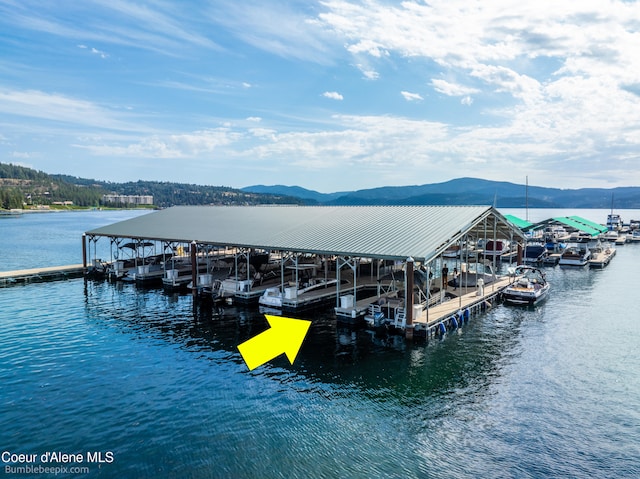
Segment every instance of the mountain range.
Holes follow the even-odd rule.
[[[499,208],[561,208],[640,209],[640,187],[564,189],[542,187],[472,178],[461,178],[440,183],[406,186],[390,186],[368,189],[330,193],[321,193],[298,186],[256,185],[238,189],[220,186],[197,185],[140,180],[135,182],[115,183],[63,175],[49,174],[26,167],[0,162],[0,208],[22,208],[25,203],[48,204],[58,201],[71,201],[78,206],[100,206],[103,194],[112,193],[123,195],[152,195],[156,206],[211,204],[268,204],[347,205],[493,205]]]
[[[439,183],[409,186],[391,186],[326,194],[296,186],[276,185],[272,186],[258,185],[241,188],[246,192],[281,195],[299,198],[307,204],[336,205],[493,205],[499,208],[606,208],[612,207],[626,209],[640,208],[640,187],[563,189],[542,187],[472,178],[461,178]]]

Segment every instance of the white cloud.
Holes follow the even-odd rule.
[[[335,100],[343,100],[343,95],[342,95],[339,93],[334,91],[332,92],[326,91],[328,92],[324,92],[323,95],[326,99],[327,98]]]
[[[401,95],[408,101],[418,101],[423,100],[423,98],[420,94],[408,92],[406,91],[400,91]]]
[[[424,58],[435,62],[447,73],[451,73],[474,84],[481,80],[490,92],[508,93],[516,99],[528,102],[535,100],[541,84],[555,81],[556,77],[543,70],[533,61],[544,62],[551,60],[561,67],[556,70],[556,75],[609,76],[616,79],[616,84],[637,82],[640,78],[640,56],[634,54],[640,47],[640,37],[634,33],[640,17],[636,4],[618,1],[600,2],[573,2],[560,5],[550,0],[532,3],[504,0],[471,4],[465,0],[422,3],[407,2],[391,5],[373,0],[363,4],[334,0],[323,3],[327,11],[320,14],[319,19],[345,39],[347,51],[360,55],[367,53],[371,61],[377,61],[383,52],[409,58]],[[434,87],[446,95],[465,96],[479,93],[476,89],[440,80],[433,80]]]
[[[492,173],[513,163],[539,161],[551,178],[557,178],[564,167],[582,161],[580,170],[586,172],[602,167],[602,159],[617,159],[630,167],[630,158],[638,159],[635,149],[640,140],[640,97],[627,87],[640,84],[640,45],[637,27],[640,23],[640,10],[637,3],[614,0],[603,2],[521,2],[510,0],[471,3],[463,0],[391,3],[373,0],[362,3],[343,0],[327,0],[319,19],[344,39],[346,51],[354,54],[355,64],[368,64],[372,70],[391,61],[398,70],[421,59],[432,66],[431,84],[436,91],[449,97],[459,97],[462,105],[471,105],[475,100],[483,100],[478,123],[467,131],[450,127],[449,146],[438,153],[461,162],[492,163]]]
[[[185,46],[193,46],[213,50],[223,50],[220,46],[205,34],[198,32],[194,25],[185,23],[184,9],[169,2],[156,2],[152,5],[116,0],[105,2],[88,0],[87,2],[65,4],[65,16],[59,16],[59,7],[52,4],[27,5],[24,1],[19,8],[4,9],[5,21],[15,26],[60,37],[84,41],[77,47],[85,49],[90,49],[85,42],[98,42],[105,44],[122,45],[169,55],[184,55]],[[80,23],[67,20],[76,16],[84,19]],[[95,54],[102,54],[96,48]]]
[[[92,54],[97,55],[104,59],[108,58],[109,56],[107,53],[97,49],[93,47],[89,48],[87,45],[83,44],[78,44],[77,47],[81,49],[88,50],[92,53]]]
[[[379,77],[379,73],[373,70],[367,70],[362,72],[365,78],[369,80],[377,80]]]
[[[99,56],[104,59],[108,58],[109,55],[104,52],[99,50],[95,48],[91,48],[91,53],[92,53]]]
[[[432,79],[431,83],[435,90],[439,92],[448,96],[465,96],[475,94],[481,92],[478,89],[464,86],[459,84],[449,82],[445,80],[441,79]]]
[[[331,45],[335,43],[335,38],[327,32],[324,25],[289,5],[284,2],[262,2],[254,0],[241,2],[233,1],[220,1],[211,6],[207,15],[213,23],[221,25],[243,42],[261,50],[286,58],[290,58],[324,64],[330,64],[333,60]]]
[[[172,159],[193,158],[202,155],[209,155],[222,146],[228,145],[240,138],[240,134],[232,132],[227,128],[218,128],[187,133],[169,134],[164,135],[158,134],[142,138],[135,142],[123,145],[87,144],[75,144],[76,147],[86,149],[99,156],[134,158],[157,158]]]
[[[78,99],[63,95],[33,90],[0,90],[0,113],[35,119],[47,120],[52,122],[73,124],[84,128],[90,127],[131,131],[139,131],[143,129],[140,125],[136,126],[134,122],[130,122],[120,118],[119,113],[89,101]]]

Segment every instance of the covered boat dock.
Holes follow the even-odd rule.
[[[380,314],[383,306],[396,302],[393,324],[412,336],[414,329],[430,332],[452,317],[452,312],[468,312],[470,307],[481,307],[507,285],[508,281],[495,275],[496,257],[492,257],[494,271],[475,246],[491,240],[502,240],[516,246],[520,253],[525,240],[522,231],[491,206],[177,206],[88,231],[83,236],[83,265],[88,272],[99,264],[117,265],[123,261],[118,255],[119,245],[133,245],[132,250],[149,248],[153,243],[154,264],[149,264],[144,253],[134,258],[135,273],[142,279],[151,274],[154,267],[166,278],[168,270],[176,277],[179,273],[172,265],[181,259],[190,264],[192,289],[195,293],[199,285],[211,277],[213,268],[225,258],[230,266],[227,272],[236,298],[256,299],[266,290],[264,263],[254,263],[256,258],[277,258],[278,265],[269,270],[284,299],[289,301],[293,309],[304,300],[298,289],[301,271],[313,271],[312,281],[335,285],[315,291],[306,298],[321,297],[334,299],[336,316],[347,320]],[[112,257],[105,261],[95,257],[95,244],[101,238],[108,238],[112,247]],[[444,256],[453,250],[457,253],[454,257]],[[442,276],[448,268],[451,279]],[[290,275],[294,281],[286,281],[285,275]],[[94,244],[94,259],[89,258]],[[208,265],[203,275],[202,264]],[[486,274],[480,266],[488,267]],[[250,265],[261,264],[252,270]]]

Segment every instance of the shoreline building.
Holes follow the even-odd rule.
[[[153,205],[153,195],[123,195],[109,194],[107,195],[103,195],[102,200],[103,203],[116,204],[147,205]]]

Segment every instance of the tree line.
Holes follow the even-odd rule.
[[[11,164],[0,163],[0,209],[22,208],[24,204],[50,205],[56,202],[72,201],[73,205],[83,207],[114,206],[128,207],[132,205],[105,203],[102,196],[109,194],[126,195],[152,195],[154,206],[165,207],[176,205],[244,205],[267,204],[303,204],[303,200],[283,195],[252,193],[224,186],[213,186],[152,181],[142,181],[119,183],[106,182],[64,175],[52,175],[29,168]]]

